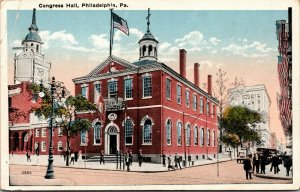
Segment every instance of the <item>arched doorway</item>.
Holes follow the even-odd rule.
[[[116,154],[116,153],[120,148],[120,142],[119,129],[117,125],[113,123],[111,123],[107,125],[105,131],[105,153],[108,154]]]
[[[27,132],[23,132],[22,135],[22,136],[21,151],[28,150],[28,133]]]
[[[19,133],[18,132],[14,132],[13,137],[13,149],[11,150],[15,151],[18,151],[19,149]]]

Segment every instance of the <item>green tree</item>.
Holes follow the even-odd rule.
[[[262,122],[262,116],[258,112],[251,110],[246,107],[240,106],[230,106],[225,108],[223,115],[222,124],[224,128],[227,133],[236,135],[238,137],[239,145],[243,146],[243,143],[248,142],[260,142],[260,138],[259,134],[255,131],[255,128],[257,124]]]
[[[82,131],[88,131],[92,125],[90,121],[84,118],[80,118],[78,115],[79,112],[97,112],[97,107],[93,104],[89,102],[86,98],[80,95],[74,96],[67,94],[68,92],[61,87],[59,82],[55,82],[54,86],[56,91],[56,96],[54,99],[54,120],[55,118],[54,127],[61,127],[63,135],[66,136],[67,142],[67,155],[66,166],[69,166],[69,158],[70,140]],[[31,90],[33,97],[37,97],[41,93],[43,93],[43,97],[39,99],[40,105],[31,109],[33,110],[38,117],[41,117],[46,119],[51,118],[52,106],[52,99],[51,90],[43,86],[32,83],[29,88]],[[66,94],[65,99],[61,94],[62,92]]]

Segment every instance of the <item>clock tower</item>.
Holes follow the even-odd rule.
[[[41,47],[43,43],[38,33],[38,28],[36,24],[36,20],[35,9],[33,9],[32,23],[29,28],[29,32],[25,38],[22,42],[22,46],[18,48],[13,49],[22,49],[21,53],[15,54],[14,61],[14,84],[27,81],[37,83],[41,83],[41,81],[45,83],[49,82],[49,74],[51,66],[51,63],[45,61],[44,56],[41,51]]]

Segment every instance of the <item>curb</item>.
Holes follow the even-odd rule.
[[[293,180],[293,178],[285,177],[278,177],[267,175],[258,174],[254,174],[254,176],[264,178],[270,179],[285,180]]]
[[[71,168],[80,169],[95,170],[99,170],[112,171],[116,171],[127,172],[126,170],[126,166],[124,170],[122,169],[110,169],[98,168],[84,167],[80,167],[64,166],[58,165],[53,167],[66,168]],[[166,170],[150,171],[141,171],[133,170],[128,172],[132,172],[149,173],[156,173],[163,172],[176,171],[174,170],[167,170],[167,168],[166,166]],[[196,167],[208,165],[214,164],[218,164],[216,163],[218,162],[213,162],[209,163],[201,164],[197,165],[189,166],[182,168],[183,169]],[[28,165],[31,166],[38,166],[47,167],[47,165]],[[224,162],[231,161],[231,159],[228,160],[220,161],[218,163],[222,163]],[[15,164],[13,163],[9,165],[23,165],[21,164]]]

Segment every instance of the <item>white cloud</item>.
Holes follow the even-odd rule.
[[[159,44],[158,51],[161,51],[162,52],[171,47],[171,44],[167,42],[163,42],[165,43]]]
[[[257,41],[252,42],[254,43],[249,44],[247,39],[239,39],[240,42],[244,42],[242,43],[244,44],[240,45],[232,43],[227,46],[222,48],[222,51],[224,51],[228,53],[232,53],[234,55],[240,55],[244,57],[251,57],[255,58],[260,57],[264,57],[269,56],[269,53],[273,51],[275,51],[277,50],[269,47],[267,47],[267,45]]]
[[[219,51],[216,50],[214,50],[210,52],[212,53],[210,54],[215,54]]]
[[[208,40],[214,45],[217,45],[220,41],[221,43],[221,40],[216,38],[217,37],[213,37]]]
[[[141,31],[135,28],[130,28],[129,30],[129,34],[132,35],[133,34],[134,35],[139,39],[141,39],[143,37],[144,33]]]
[[[184,38],[180,38],[175,40],[175,44],[179,44],[184,45],[188,44],[193,45],[197,45],[201,44],[201,42],[203,39],[203,34],[198,31],[193,31],[191,32],[183,37]]]
[[[22,46],[22,41],[20,40],[14,40],[11,45],[13,47],[18,47]]]
[[[203,60],[205,61],[201,61],[200,64],[200,68],[201,68],[205,67],[203,66],[206,65],[210,68],[212,68],[212,62],[211,61]]]
[[[102,34],[98,35],[92,35],[88,38],[92,43],[93,46],[99,49],[109,48],[109,45],[110,43],[108,39],[108,35],[106,34]]]

